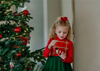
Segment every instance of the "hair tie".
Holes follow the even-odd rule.
[[[64,22],[68,21],[68,17],[63,17],[65,18],[61,17],[61,20]]]

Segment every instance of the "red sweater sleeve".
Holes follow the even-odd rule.
[[[63,60],[64,59],[60,59],[64,62],[68,63],[72,63],[73,61],[73,44],[74,43],[70,42],[70,46],[68,52],[68,57],[66,56],[67,57]]]
[[[51,50],[52,49],[48,49],[48,46],[53,39],[50,39],[48,42],[46,47],[43,53],[43,55],[45,58],[48,57]]]

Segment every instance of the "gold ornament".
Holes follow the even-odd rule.
[[[15,41],[15,37],[11,37],[14,39]]]
[[[9,15],[8,12],[7,15]]]
[[[5,8],[8,9],[8,7]]]
[[[9,17],[10,19],[10,16],[8,16]],[[13,17],[11,17],[11,18],[12,18]]]
[[[18,35],[17,37],[19,37]]]
[[[13,16],[10,18],[15,18]]]
[[[5,31],[2,32],[5,33]]]
[[[24,17],[24,15],[21,16]]]
[[[8,39],[10,38],[5,38]]]
[[[21,22],[21,20],[18,21]]]
[[[25,29],[28,31],[28,28]]]
[[[3,4],[5,2],[3,1],[0,3]]]
[[[37,58],[39,58],[38,56]]]
[[[13,3],[13,1],[10,2]]]
[[[11,5],[11,3],[8,4]]]
[[[44,59],[41,59],[42,62]]]
[[[25,33],[22,34],[25,35]]]
[[[24,51],[24,49],[21,50]]]
[[[40,53],[41,52],[37,53],[40,54]]]
[[[18,35],[18,33],[15,34]]]
[[[26,32],[26,30],[23,31]]]

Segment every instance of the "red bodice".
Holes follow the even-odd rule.
[[[57,36],[56,38],[52,38],[49,40],[47,45],[45,49],[43,54],[45,58],[49,56],[60,56],[58,55],[62,52],[66,53],[66,57],[63,61],[63,59],[60,59],[64,62],[68,63],[72,63],[73,61],[73,43],[69,40],[65,38],[66,39],[60,40]],[[56,44],[54,46],[53,45],[51,49],[48,49],[48,45],[50,44],[52,40],[57,40]]]

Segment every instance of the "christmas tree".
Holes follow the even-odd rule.
[[[18,8],[20,7],[24,7],[24,3],[26,2],[30,2],[30,0],[0,0],[0,20],[1,22],[4,21],[4,23],[0,24],[0,71],[33,71],[35,66],[38,63],[36,62],[41,62],[43,64],[45,63],[45,59],[42,54],[44,48],[42,48],[32,52],[31,53],[29,49],[30,47],[31,46],[27,46],[27,42],[29,42],[30,38],[30,34],[34,29],[34,28],[29,26],[28,23],[31,19],[33,19],[33,17],[31,17],[31,15],[28,10],[25,10],[21,12],[18,12]],[[12,7],[14,6],[16,10],[14,11],[16,12],[14,12],[8,9],[12,9],[10,8]]]

